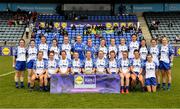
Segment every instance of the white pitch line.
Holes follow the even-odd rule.
[[[0,77],[3,77],[9,75],[13,73],[15,73],[15,71],[13,71],[3,74],[1,74]]]

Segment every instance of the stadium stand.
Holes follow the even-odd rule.
[[[180,28],[180,13],[178,12],[168,12],[164,13],[158,12],[160,13],[152,12],[147,12],[149,13],[144,13],[144,16],[148,25],[150,31],[153,38],[161,38],[161,36],[165,36],[164,35],[168,37],[171,42],[171,43],[175,43],[179,42]]]
[[[3,45],[12,46],[16,45],[20,38],[22,38],[23,35],[25,30],[26,25],[27,25],[25,21],[28,20],[24,18],[25,14],[14,15],[16,14],[12,12],[0,12],[1,16],[0,17],[0,45],[3,46]]]
[[[85,19],[82,20],[89,21],[114,21],[129,22],[137,22],[138,20],[136,16],[137,15],[125,15],[121,16],[89,16]],[[55,21],[64,20],[67,18],[65,16],[57,15],[39,15],[38,18],[39,21],[44,21],[51,20]],[[77,16],[77,18],[81,18],[83,16]]]
[[[75,38],[77,35],[81,35],[83,38],[83,42],[86,43],[87,41],[87,39],[91,38],[93,42],[94,45],[99,45],[100,41],[100,38],[104,37],[107,41],[107,45],[111,44],[110,43],[110,38],[115,38],[117,46],[120,42],[120,38],[126,38],[127,42],[128,43],[131,39],[131,35],[134,34],[138,34],[140,40],[142,37],[142,32],[139,28],[138,29],[136,24],[138,20],[137,21],[137,16],[133,15],[110,16],[87,16],[87,19],[85,19],[81,20],[79,16],[76,17],[80,19],[76,19],[76,21],[72,22],[68,20],[66,20],[64,16],[58,15],[39,15],[38,18],[37,22],[36,27],[34,30],[35,35],[34,37],[38,45],[40,42],[40,37],[41,35],[45,35],[47,39],[47,43],[50,44],[51,44],[52,39],[54,38],[58,39],[58,45],[61,45],[63,42],[63,35],[69,34],[68,35],[70,39],[70,43],[72,44],[75,42]],[[64,24],[68,26],[64,28],[63,28],[61,24],[59,28],[55,28],[53,24],[58,22],[56,21],[63,23],[61,22],[66,22],[66,23],[70,22],[71,24],[72,25]],[[121,22],[124,26],[117,24],[116,26],[112,24],[111,26],[111,23],[109,29],[106,24],[108,22],[112,21],[111,22]],[[78,26],[80,23],[81,25],[83,21],[86,25],[82,25]],[[91,24],[93,23],[93,27],[92,25],[88,25],[90,23]],[[73,24],[74,22],[74,26]]]

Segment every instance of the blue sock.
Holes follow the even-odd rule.
[[[44,88],[47,92],[48,88],[47,85],[46,87],[45,85]]]
[[[28,88],[30,88],[30,83],[28,83]]]
[[[121,90],[124,90],[124,86],[121,86]]]
[[[44,87],[40,86],[40,90],[43,90],[43,88]]]
[[[129,90],[129,86],[126,86],[126,90]]]
[[[21,83],[21,87],[24,87],[24,83],[22,81]]]
[[[166,83],[162,83],[162,87],[165,91],[166,87]]]
[[[159,87],[162,85],[159,83],[156,85]]]
[[[166,83],[162,83],[162,87],[165,87],[166,85]]]
[[[16,88],[20,87],[19,86],[18,82],[15,82]]]
[[[168,83],[168,89],[170,89],[171,85],[171,83]]]

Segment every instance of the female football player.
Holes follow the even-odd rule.
[[[63,43],[61,47],[61,51],[64,50],[66,51],[67,57],[69,59],[71,59],[71,43],[70,45],[68,36],[64,36],[64,38]]]
[[[39,81],[40,91],[44,90],[43,89],[43,85],[46,78],[45,78],[47,70],[47,60],[43,59],[43,51],[38,51],[37,58],[35,62],[34,61],[33,69],[33,73],[31,79],[31,87],[30,85],[32,91],[34,88],[35,80],[38,79],[39,79]],[[44,88],[46,89],[47,87],[46,85]]]
[[[168,42],[168,41],[167,37],[163,37],[162,39],[162,43],[160,49],[160,62],[159,69],[161,70],[162,74],[162,83],[163,81],[162,86],[165,91],[166,89],[166,75],[168,79],[168,85],[167,89],[170,90],[171,84],[171,78],[172,80],[171,73],[171,65],[173,61],[174,53],[174,51],[172,47]]]
[[[122,57],[122,52],[124,51],[128,51],[128,47],[127,47],[125,38],[121,38],[119,47],[118,48],[118,59],[121,59]]]
[[[30,83],[32,82],[30,82],[32,74],[33,74],[33,64],[34,62],[37,58],[37,48],[35,46],[35,40],[31,40],[30,43],[29,47],[28,48],[27,54],[28,54],[27,62],[28,76],[28,88],[30,87]]]
[[[87,51],[86,53],[86,57],[83,64],[83,69],[82,70],[83,74],[94,74],[95,72],[95,62],[91,57],[91,51]]]
[[[20,87],[23,88],[24,88],[24,72],[26,68],[26,54],[25,41],[24,39],[20,39],[19,42],[19,46],[14,50],[13,63],[13,67],[15,67],[16,72],[14,77],[15,83],[16,88],[19,88],[19,83],[18,83],[20,80]]]
[[[82,70],[82,64],[83,66],[81,59],[80,61],[78,52],[74,52],[73,57],[72,63],[71,72],[73,74],[81,74]]]
[[[140,57],[145,63],[146,59],[148,53],[148,50],[146,45],[146,41],[147,40],[143,39],[142,38],[139,51],[140,53]]]
[[[108,62],[104,57],[104,52],[100,50],[98,53],[98,56],[95,62],[96,72],[96,74],[106,74],[106,73]]]
[[[61,75],[68,75],[70,73],[71,65],[71,60],[67,58],[67,55],[65,50],[62,50],[61,53],[61,57],[58,65],[59,67],[59,72],[57,72]]]
[[[96,50],[95,46],[93,46],[92,41],[92,39],[88,39],[87,42],[87,46],[86,44],[85,49],[86,53],[87,51],[91,51],[92,57],[91,55],[92,59],[95,59],[97,51]]]
[[[116,57],[115,52],[116,51],[110,51],[110,56],[108,64],[107,70],[109,74],[118,74],[119,70],[119,66],[118,62],[115,57]]]
[[[104,55],[104,58],[108,58],[107,57],[108,50],[106,46],[106,42],[104,38],[102,40],[101,38],[100,45],[98,51],[103,51]]]
[[[144,90],[144,79],[142,74],[144,66],[144,62],[140,57],[139,50],[134,50],[134,59],[131,60],[131,74],[132,82],[131,83],[132,87],[135,87],[136,83],[137,78],[139,81],[140,81],[142,89],[143,92]]]
[[[50,77],[54,74],[58,74],[57,73],[59,69],[58,68],[58,60],[56,60],[54,56],[55,56],[55,52],[54,51],[50,51],[49,54],[49,58],[47,64],[47,72],[44,77],[44,82],[45,88],[44,88],[46,92],[48,89],[47,87],[48,83],[48,78],[52,78]]]
[[[108,48],[108,53],[109,55],[111,51],[114,51],[116,56],[118,51],[116,44],[115,43],[115,39],[113,38],[110,39],[110,44]],[[109,56],[110,58],[110,55]]]
[[[59,55],[60,51],[57,45],[58,43],[57,39],[53,39],[52,41],[52,45],[50,49],[50,51],[54,51],[54,59],[59,60]]]
[[[79,54],[79,56],[80,60],[84,60],[85,56],[85,46],[82,41],[82,38],[79,34],[76,38],[76,42],[74,44],[72,51],[74,52],[78,52]]]
[[[43,51],[43,59],[48,60],[48,44],[46,42],[46,37],[45,36],[41,36],[41,42],[38,47],[38,51]]]
[[[122,53],[122,57],[119,61],[120,70],[121,84],[121,91],[122,95],[124,92],[124,88],[125,88],[127,95],[129,92],[129,86],[130,72],[130,62],[128,58],[128,51],[123,51]],[[127,87],[124,87],[125,86]]]
[[[147,55],[147,60],[145,64],[145,73],[146,71],[145,76],[145,84],[147,88],[148,92],[156,92],[156,71],[157,67],[156,63],[152,60],[152,55],[150,54]]]
[[[134,50],[137,50],[135,49],[139,50],[139,42],[137,40],[137,35],[133,34],[131,38],[132,40],[129,44],[129,58],[132,59],[134,58]]]
[[[158,67],[159,67],[159,45],[158,47],[156,39],[151,39],[151,44],[149,49],[149,53],[152,54],[152,58],[154,62],[155,62]],[[160,77],[161,75],[157,67],[156,73],[157,85],[157,89],[160,89]]]

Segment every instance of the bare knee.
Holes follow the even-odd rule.
[[[132,81],[136,81],[136,76],[132,74],[131,76],[132,80]]]

